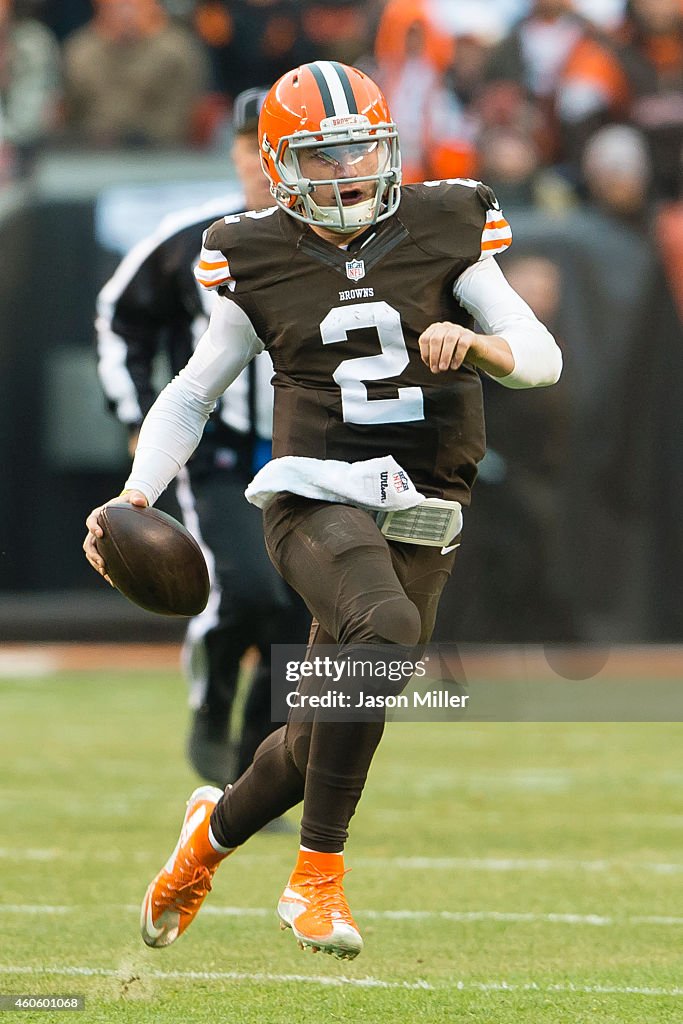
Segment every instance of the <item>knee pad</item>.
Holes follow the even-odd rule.
[[[368,625],[377,638],[388,643],[411,647],[419,642],[422,628],[421,617],[416,605],[406,597],[398,597],[383,601],[373,608],[368,617]]]

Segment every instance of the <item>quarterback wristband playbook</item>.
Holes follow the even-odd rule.
[[[419,504],[407,509],[377,513],[376,520],[383,535],[393,541],[418,545],[442,547],[447,545],[461,532],[463,523],[461,503],[429,497]]]

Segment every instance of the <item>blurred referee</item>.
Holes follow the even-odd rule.
[[[258,745],[277,724],[270,721],[270,644],[305,642],[310,618],[301,600],[278,576],[265,551],[260,512],[244,498],[243,491],[257,470],[269,460],[273,401],[271,359],[265,351],[251,363],[220,399],[194,455],[177,480],[177,495],[185,523],[202,545],[213,582],[207,609],[189,623],[182,659],[189,683],[192,723],[188,741],[188,758],[195,769],[205,780],[224,787],[247,768]],[[110,409],[130,430],[130,455],[135,449],[140,424],[157,396],[155,357],[165,352],[172,377],[185,365],[207,325],[214,296],[197,286],[192,270],[199,260],[203,233],[218,217],[272,205],[267,181],[260,168],[257,133],[258,115],[266,90],[249,89],[234,101],[232,158],[243,190],[166,217],[154,234],[134,246],[98,296],[96,326],[99,377]],[[237,745],[230,746],[231,720],[242,657],[251,646],[258,650],[258,660],[247,696]]]

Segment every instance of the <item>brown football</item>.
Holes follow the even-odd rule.
[[[145,610],[165,615],[194,616],[205,608],[209,594],[210,584],[207,566],[198,543],[185,527],[171,516],[155,508],[142,508],[127,504],[113,504],[104,507],[98,518],[104,534],[97,542],[97,548],[105,563],[108,575],[116,587],[125,597]]]

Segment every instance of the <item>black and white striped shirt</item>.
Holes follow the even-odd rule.
[[[199,338],[204,333],[215,297],[198,286],[192,273],[199,259],[203,232],[219,217],[244,210],[243,196],[236,192],[165,217],[156,231],[133,247],[98,295],[96,326],[99,377],[111,412],[132,429],[138,427],[156,398],[154,361],[161,352],[166,356],[171,377],[176,375],[189,359]],[[245,449],[271,437],[273,397],[270,381],[273,374],[271,359],[265,351],[239,376],[218,401],[200,447]]]

